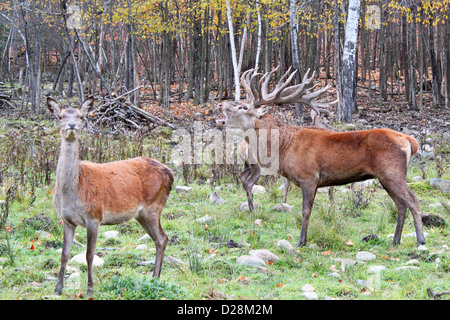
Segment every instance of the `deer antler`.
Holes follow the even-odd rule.
[[[337,100],[330,102],[320,102],[316,100],[332,86],[329,85],[319,90],[313,91],[317,85],[313,85],[310,89],[308,86],[313,80],[315,75],[314,71],[311,77],[308,77],[310,69],[307,70],[300,84],[289,86],[297,71],[291,72],[291,68],[281,77],[277,84],[271,92],[269,90],[269,84],[272,74],[280,68],[278,67],[273,70],[264,74],[257,73],[256,69],[251,69],[244,72],[241,77],[242,84],[248,96],[250,103],[254,108],[258,108],[263,105],[278,104],[303,103],[307,105],[312,109],[319,113],[330,113],[329,109],[339,101]],[[260,78],[258,82],[257,78]]]

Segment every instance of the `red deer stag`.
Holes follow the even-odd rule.
[[[88,295],[93,291],[92,266],[99,226],[120,224],[134,218],[138,221],[155,242],[156,252],[156,258],[153,276],[159,277],[165,250],[168,239],[161,226],[160,221],[161,212],[167,200],[172,187],[174,177],[171,170],[154,159],[142,157],[121,161],[99,164],[88,161],[79,160],[79,144],[80,132],[83,122],[83,117],[89,113],[93,106],[93,97],[86,98],[80,109],[70,108],[63,108],[54,99],[47,97],[47,105],[50,111],[59,119],[61,142],[60,154],[56,171],[56,180],[53,199],[54,205],[63,222],[64,232],[64,239],[61,260],[61,266],[55,290],[55,294],[61,295],[64,285],[64,275],[72,245],[76,226],[84,226],[87,230],[87,246],[86,257],[88,269]]]
[[[327,110],[330,104],[317,101],[318,97],[330,87],[327,87],[314,91],[315,86],[307,88],[313,77],[308,78],[308,71],[300,84],[289,86],[295,74],[288,71],[281,78],[273,90],[269,92],[269,81],[274,70],[264,75],[248,69],[241,77],[242,83],[247,93],[249,102],[222,102],[217,106],[223,117],[216,120],[218,126],[245,131],[250,129],[255,131],[258,138],[264,138],[263,132],[278,131],[279,155],[279,173],[301,188],[303,200],[302,209],[303,220],[298,247],[306,244],[308,224],[317,188],[321,187],[339,185],[360,181],[376,177],[396,204],[398,211],[397,225],[393,240],[394,245],[399,244],[406,215],[406,208],[411,211],[416,229],[417,245],[425,244],[418,198],[411,192],[406,182],[407,167],[412,155],[418,151],[418,143],[413,137],[388,129],[377,129],[348,132],[336,132],[322,128],[286,126],[267,113],[270,104],[304,103],[319,113]],[[273,135],[266,134],[268,146]]]

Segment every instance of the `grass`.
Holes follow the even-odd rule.
[[[330,204],[327,193],[318,193],[313,210],[308,231],[308,245],[297,250],[294,256],[277,249],[277,240],[287,239],[294,247],[298,240],[301,224],[301,189],[291,187],[287,202],[295,207],[292,213],[277,213],[270,208],[282,200],[282,177],[263,178],[259,181],[266,189],[266,194],[254,194],[254,201],[260,205],[254,212],[240,211],[238,206],[247,199],[242,187],[235,182],[234,168],[222,168],[222,177],[215,187],[207,183],[213,174],[207,166],[195,168],[173,167],[176,177],[175,185],[189,185],[194,188],[189,194],[172,191],[160,221],[170,240],[165,255],[179,259],[181,264],[165,259],[160,280],[152,279],[152,266],[141,265],[156,258],[152,240],[138,240],[146,233],[135,220],[119,226],[101,226],[96,252],[106,263],[94,271],[95,290],[93,299],[304,299],[301,288],[306,284],[311,284],[321,300],[327,297],[338,299],[428,299],[426,289],[430,287],[437,291],[449,290],[450,252],[441,250],[443,245],[449,245],[449,207],[432,205],[449,202],[449,196],[429,187],[427,180],[410,183],[411,190],[420,198],[422,212],[436,214],[446,219],[446,226],[426,228],[428,252],[421,252],[416,249],[415,239],[403,237],[401,245],[393,247],[387,235],[395,233],[396,210],[386,192],[378,185],[359,190],[355,185],[348,193],[336,187],[334,202]],[[59,267],[63,237],[61,225],[52,204],[52,191],[55,164],[42,161],[31,166],[33,156],[43,159],[38,150],[56,155],[59,141],[56,129],[50,122],[39,140],[32,138],[38,129],[31,123],[18,123],[23,132],[19,137],[10,133],[7,126],[0,123],[0,133],[8,139],[22,139],[22,160],[31,165],[21,167],[10,158],[0,161],[2,176],[1,200],[6,200],[9,187],[16,186],[14,197],[8,204],[9,213],[0,234],[0,299],[44,299],[52,295]],[[140,137],[137,141],[128,136],[115,139],[101,134],[95,138],[87,136],[83,147],[85,158],[110,160],[131,157],[142,153],[164,161],[171,147],[167,142],[167,132],[154,132],[148,137]],[[263,270],[239,265],[234,260],[253,249],[268,249],[281,259]],[[80,278],[70,278],[61,299],[82,299],[87,285],[86,267],[69,263],[68,274],[80,273]],[[427,178],[436,177],[439,172],[443,179],[449,179],[448,164],[436,166],[432,159],[424,162],[425,168],[420,169],[421,163],[412,161],[407,180],[425,171]],[[336,258],[355,260],[358,251],[369,251],[377,255],[375,260],[344,267]],[[211,205],[208,196],[220,185],[219,194],[226,203],[222,205]],[[101,234],[109,230],[119,230],[119,238],[111,240],[105,239]],[[417,269],[395,270],[413,259],[418,259]],[[403,235],[414,232],[412,217],[408,214]],[[86,244],[86,230],[77,227],[76,241]],[[11,144],[3,144],[1,155],[20,151]],[[368,273],[368,267],[381,264],[387,268],[379,273]],[[214,219],[206,224],[195,221],[207,214]],[[83,252],[85,248],[74,245],[71,256]],[[366,242],[361,239],[373,233],[379,239]],[[146,243],[150,250],[136,250],[136,245]],[[226,246],[230,239],[241,246]],[[50,177],[50,182],[46,183],[45,175]],[[335,269],[338,277],[330,275]],[[4,206],[0,213],[5,216]]]

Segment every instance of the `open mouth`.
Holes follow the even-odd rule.
[[[216,119],[216,124],[219,126],[224,126],[227,119],[227,116],[223,113],[221,112],[220,118],[218,119]]]

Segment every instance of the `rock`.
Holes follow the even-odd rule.
[[[450,181],[442,179],[435,178],[431,178],[433,179],[430,179],[430,185],[432,188],[439,189],[441,192],[446,193],[450,193]]]
[[[176,258],[172,256],[167,256],[163,259],[166,259],[170,262],[168,263],[176,264],[180,264],[184,265],[188,263],[182,260],[177,258]]]
[[[315,288],[310,284],[304,284],[306,285],[302,286],[301,290],[305,293],[306,292],[314,292],[315,290]]]
[[[420,268],[415,266],[404,266],[400,267],[393,269],[397,271],[412,270],[420,270]]]
[[[273,209],[272,210],[280,212],[292,212],[293,208],[294,207],[290,205],[285,203],[280,203],[271,208]]]
[[[84,265],[87,265],[86,256],[86,252],[84,252],[74,256],[69,262],[72,263],[76,263]],[[98,256],[96,255],[94,255],[93,262],[93,266],[98,267],[99,267],[103,266],[104,262],[104,260]]]
[[[151,266],[155,264],[155,260],[151,260],[149,261],[142,261],[137,263],[138,266]]]
[[[413,182],[417,182],[423,180],[422,176],[415,176],[411,179]]]
[[[151,240],[151,236],[150,238],[149,234],[145,234],[145,235],[138,239],[138,241],[141,241],[149,239]]]
[[[202,224],[210,222],[214,220],[214,218],[210,216],[207,213],[206,215],[198,219],[196,219],[196,222],[202,223]]]
[[[333,272],[329,274],[330,277],[339,278],[341,278],[340,274],[336,272]]]
[[[313,243],[311,244],[308,245],[308,246],[310,249],[319,250],[320,248],[317,244]]]
[[[352,266],[356,264],[357,262],[357,261],[350,259],[338,258],[333,259],[337,262],[341,262],[343,266]]]
[[[406,265],[417,265],[419,264],[419,260],[417,259],[412,259],[413,260],[409,260],[407,263],[406,261]]]
[[[217,191],[215,191],[210,195],[209,200],[211,204],[219,205],[223,205],[225,203],[223,199],[220,196]]]
[[[263,259],[259,258],[255,256],[243,255],[236,259],[236,263],[242,265],[259,267],[260,266],[264,267],[266,265]]]
[[[119,234],[119,233],[120,232],[112,230],[114,231],[107,231],[103,233],[103,237],[105,237],[107,239],[113,239],[118,238]]]
[[[274,262],[278,261],[279,259],[279,257],[275,255],[268,250],[264,249],[259,249],[257,250],[252,250],[249,252],[250,256],[259,258],[265,261]]]
[[[254,185],[252,189],[252,193],[255,194],[262,194],[266,193],[266,191],[264,187],[260,185]]]
[[[413,233],[409,233],[403,236],[405,238],[416,238],[416,232],[411,232]],[[427,232],[423,232],[425,239],[427,238],[429,234]],[[392,236],[393,238],[393,235]]]
[[[138,245],[134,248],[137,250],[148,250],[148,246],[145,244],[141,244],[139,245]]]
[[[368,273],[378,273],[386,269],[386,267],[381,265],[372,265],[374,266],[370,266],[367,270]]]
[[[368,261],[376,259],[376,256],[373,254],[369,252],[363,251],[361,251],[356,254],[356,259],[362,261]]]
[[[318,300],[318,295],[314,292],[306,292],[302,294],[304,295],[303,296],[308,300]]]
[[[257,268],[257,272],[265,274],[269,274],[270,272],[268,268],[262,266],[258,266]]]
[[[177,193],[185,193],[189,192],[193,189],[192,187],[184,186],[176,186],[175,189]]]
[[[369,286],[369,282],[366,280],[357,279],[355,280],[358,286],[359,285],[361,287],[367,287]]]
[[[277,243],[277,249],[280,250],[281,250],[289,254],[295,254],[296,252],[296,251],[292,245],[291,245],[289,241],[285,240],[279,240]]]
[[[377,181],[374,179],[367,179],[369,180],[360,181],[355,183],[356,188],[357,187],[364,188],[369,186],[375,183]]]
[[[422,245],[421,245],[417,247],[417,250],[422,251],[428,251],[428,248],[426,246]]]
[[[317,193],[328,193],[330,189],[330,187],[321,187],[317,189]]]
[[[4,200],[0,200],[0,207],[3,207],[6,203],[6,201]]]
[[[249,211],[249,207],[248,202],[242,202],[240,206],[240,211]],[[258,203],[253,202],[253,204],[254,208],[258,208]]]

